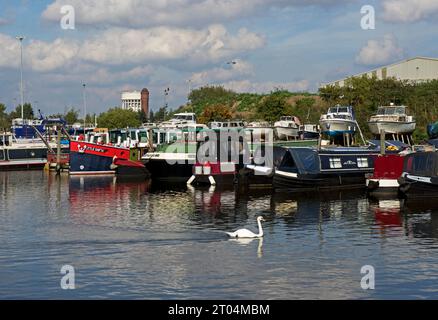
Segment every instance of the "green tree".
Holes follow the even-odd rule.
[[[228,120],[232,118],[232,114],[230,110],[230,106],[218,104],[219,105],[215,105],[207,106],[204,110],[199,118],[199,122],[202,123],[207,124],[208,122],[215,121],[223,121]]]
[[[0,103],[0,130],[3,131],[7,131],[11,127],[11,123],[8,115],[6,112],[6,106],[2,103]]]
[[[29,103],[25,103],[23,107],[23,112],[25,120],[26,119],[33,119],[35,118],[33,109],[31,104]],[[15,110],[10,113],[9,117],[12,119],[21,118],[21,105],[18,105]]]
[[[138,113],[138,117],[140,122],[142,123],[146,123],[148,120],[148,118],[147,114],[143,111],[145,110],[140,110]]]
[[[259,118],[271,122],[279,121],[280,117],[291,113],[291,108],[286,102],[285,96],[277,95],[273,95],[271,94],[263,100],[259,105],[257,109]]]
[[[74,108],[71,108],[65,113],[64,118],[67,123],[67,124],[72,125],[78,122],[79,115],[79,111]]]
[[[161,107],[156,113],[155,111],[154,117],[154,121],[163,121],[167,118],[169,114],[167,110],[167,107],[163,106],[165,107]]]
[[[134,127],[139,127],[141,124],[138,117],[138,113],[131,110],[127,110],[119,108],[112,108],[105,112],[100,114],[97,120],[99,127],[111,129],[119,128]]]

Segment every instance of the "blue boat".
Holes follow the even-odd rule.
[[[65,127],[67,123],[65,120],[58,118],[44,118],[41,114],[40,119],[36,120],[32,119],[20,119],[22,118],[13,119],[12,122],[11,130],[14,136],[18,139],[34,139],[39,137],[35,129],[39,131],[43,136],[49,127],[55,125],[61,125]]]

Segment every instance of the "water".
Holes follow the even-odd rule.
[[[438,298],[438,208],[426,203],[402,205],[398,200],[370,202],[363,192],[344,191],[327,194],[300,195],[275,193],[265,190],[240,192],[231,190],[188,189],[184,186],[170,188],[149,183],[121,182],[112,177],[84,178],[55,177],[43,172],[0,172],[0,299],[100,299],[343,299]],[[265,239],[244,240],[229,240],[223,232],[245,227],[256,230],[257,215],[265,215]],[[359,272],[364,264],[375,267],[375,290],[362,290],[360,283],[363,275]],[[75,290],[62,290],[60,286],[62,265],[75,267]]]

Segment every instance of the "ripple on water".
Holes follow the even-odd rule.
[[[346,191],[327,194],[301,195],[266,191],[239,192],[232,190],[188,189],[184,187],[171,190],[146,183],[120,182],[111,177],[84,179],[55,178],[40,172],[0,173],[0,298],[104,298],[249,299],[264,299],[427,298],[437,298],[438,214],[434,209],[407,209],[397,200],[382,202],[368,201],[363,193]],[[257,231],[255,218],[259,215],[266,216],[264,239],[230,240],[224,232],[244,227]],[[65,263],[75,266],[77,290],[66,292],[59,288],[60,270]],[[376,290],[365,292],[360,287],[360,268],[367,263],[376,269]]]

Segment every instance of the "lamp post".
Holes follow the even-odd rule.
[[[231,69],[234,68],[232,67],[238,63],[235,61],[229,61],[227,62],[226,63],[226,64],[231,66]],[[234,92],[234,87],[232,83],[232,82],[230,83],[231,91]]]
[[[84,117],[84,133],[85,135],[86,123],[86,84],[81,85],[83,86],[83,101]]]
[[[165,116],[167,109],[168,105],[167,98],[169,94],[170,90],[170,88],[166,88],[164,91],[164,109],[165,107],[163,114],[163,121],[165,120]]]
[[[21,107],[21,118],[24,123],[24,102],[23,83],[23,40],[26,38],[23,36],[17,36],[16,39],[20,41],[20,58],[21,56],[20,63],[20,87]]]

